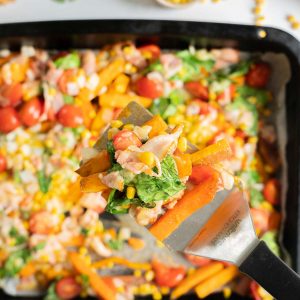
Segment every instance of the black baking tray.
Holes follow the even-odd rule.
[[[192,45],[197,47],[212,48],[231,47],[250,52],[264,52],[271,51],[285,54],[290,62],[292,77],[287,85],[286,92],[287,132],[288,140],[286,148],[286,157],[288,165],[288,190],[286,196],[286,217],[283,230],[283,244],[290,254],[292,261],[292,266],[299,274],[300,270],[300,202],[299,167],[300,163],[300,137],[298,121],[300,117],[300,43],[289,34],[281,30],[273,28],[213,23],[177,21],[141,20],[78,20],[73,21],[54,21],[6,24],[0,25],[0,49],[4,47],[14,50],[19,50],[20,46],[25,44],[47,49],[98,48],[107,44],[127,40],[135,40],[137,44],[156,43],[163,48],[172,49],[182,49]],[[214,294],[206,299],[223,299],[222,294]],[[0,293],[0,299],[22,299],[8,296]],[[181,299],[196,299],[196,296],[189,295]],[[233,294],[232,299],[241,299]]]

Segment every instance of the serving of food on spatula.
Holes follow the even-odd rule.
[[[230,158],[231,150],[229,143],[224,139],[199,150],[195,146],[188,144],[185,138],[181,136],[183,129],[182,125],[170,127],[158,116],[153,116],[145,108],[132,101],[121,113],[118,120],[114,120],[92,149],[84,149],[82,165],[76,172],[82,177],[80,183],[82,192],[96,192],[107,200],[106,211],[113,214],[131,214],[138,224],[146,226],[153,235],[174,250],[230,262],[261,284],[267,291],[278,299],[297,299],[300,294],[300,280],[297,274],[293,271],[271,252],[264,242],[257,238],[251,221],[247,200],[240,179],[235,177],[222,166],[222,162]],[[237,268],[233,266],[224,270],[223,278],[233,278],[237,272]],[[199,298],[206,297],[196,290]],[[284,280],[285,286],[277,285]]]

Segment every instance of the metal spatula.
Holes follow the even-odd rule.
[[[195,255],[233,263],[243,272],[255,280],[271,294],[277,299],[292,300],[300,300],[300,277],[280,259],[273,254],[264,242],[258,239],[255,232],[250,215],[249,206],[243,191],[240,187],[236,187],[230,191],[224,191],[218,192],[215,198],[207,205],[195,212],[178,227],[164,242],[170,248],[177,251],[181,251]],[[124,123],[131,123],[137,125],[142,125],[152,117],[151,113],[141,106],[132,101],[121,113],[120,118]],[[106,131],[95,145],[96,149],[101,150],[106,147],[107,137]],[[190,144],[189,150],[192,152],[198,148]]]

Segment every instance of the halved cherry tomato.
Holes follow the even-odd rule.
[[[193,255],[189,254],[185,254],[185,256],[189,262],[191,262],[194,266],[201,267],[206,265],[210,263],[211,261],[211,259],[203,257]]]
[[[269,64],[262,62],[261,63],[257,63],[252,66],[246,76],[246,83],[250,86],[256,88],[264,88],[267,84],[269,80],[271,72],[271,68],[270,68]]]
[[[65,104],[60,110],[57,115],[58,120],[63,126],[68,127],[75,128],[83,124],[84,121],[83,116],[82,110],[78,107],[70,104]]]
[[[56,287],[55,288],[57,296],[61,299],[66,300],[72,299],[78,296],[80,293],[82,289],[80,284],[76,282],[76,281],[74,277],[66,277],[61,279],[56,283]]]
[[[189,179],[193,184],[197,185],[202,183],[208,179],[213,176],[215,171],[209,166],[201,165],[197,165],[192,167],[192,173],[189,178]]]
[[[146,54],[150,53],[151,55],[151,59],[153,59],[154,60],[159,58],[161,50],[160,49],[157,45],[151,44],[147,45],[145,45],[138,48],[138,49],[142,54]]]
[[[29,220],[29,230],[31,233],[44,234],[48,234],[52,232],[53,226],[51,222],[51,215],[49,212],[42,210],[31,215],[30,219]]]
[[[208,100],[209,95],[207,87],[203,85],[199,82],[193,81],[195,82],[188,82],[184,85],[186,89],[189,93],[195,97],[199,98],[202,100]]]
[[[268,211],[254,208],[251,208],[250,210],[252,219],[254,226],[254,228],[262,232],[264,232],[268,230],[269,228],[269,218],[270,214]]]
[[[6,159],[1,153],[0,155],[0,173],[6,171],[7,167]]]
[[[254,281],[253,280],[250,284],[250,291],[252,296],[254,300],[260,300],[262,299],[259,294],[258,291],[258,287],[259,287],[257,283]]]
[[[202,115],[207,115],[209,112],[211,106],[207,102],[200,100],[197,101],[200,107],[200,111],[199,114]]]
[[[42,109],[43,109],[41,101],[37,98],[34,98],[29,101],[25,103],[24,104],[21,108],[19,112],[19,118],[22,123],[23,124],[27,126],[32,126],[37,124],[42,113]]]
[[[68,94],[67,84],[71,81],[75,74],[75,70],[71,69],[68,69],[67,71],[66,69],[60,77],[58,81],[58,85],[60,89],[64,94]]]
[[[18,115],[15,109],[11,107],[0,108],[0,132],[5,133],[7,133],[15,129],[20,126],[20,122],[18,118]]]
[[[235,85],[231,84],[229,87],[229,96],[230,100],[232,100],[234,96],[236,89]],[[225,91],[221,92],[217,97],[217,101],[221,101],[224,100],[225,96]]]
[[[269,180],[268,180],[264,187],[263,192],[263,194],[266,200],[273,205],[275,205],[279,204],[280,192],[280,188],[279,181],[276,179],[271,179]]]
[[[129,146],[133,145],[139,147],[143,144],[142,143],[138,137],[134,132],[126,130],[123,130],[119,132],[113,137],[113,143],[115,150],[126,150]]]
[[[186,270],[185,267],[181,266],[177,267],[170,267],[156,260],[152,260],[152,266],[155,273],[155,282],[160,286],[166,287],[170,287],[170,288],[174,287],[184,278],[186,274]]]
[[[142,78],[138,79],[136,83],[137,93],[141,96],[153,99],[156,98],[161,97],[163,94],[163,87],[162,83],[158,82],[157,80],[153,80],[146,77],[140,77]]]
[[[21,103],[22,95],[22,85],[19,83],[15,83],[17,84],[3,85],[1,88],[1,96],[5,99],[6,99],[5,103],[1,103],[1,106],[5,107],[8,106],[12,106],[14,107]]]

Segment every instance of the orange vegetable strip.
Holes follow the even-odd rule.
[[[190,275],[188,276],[180,282],[176,288],[172,291],[171,296],[171,300],[176,299],[188,292],[192,288],[197,285],[204,280],[212,276],[223,269],[224,267],[223,263],[218,262],[214,262],[210,264],[205,266],[198,269]]]
[[[82,195],[81,189],[80,187],[80,183],[81,179],[78,175],[78,177],[75,182],[70,184],[68,188],[69,193],[68,191],[67,195],[64,196],[64,200],[68,202],[74,204],[72,203],[77,203],[80,198]]]
[[[238,271],[237,267],[233,266],[231,266],[227,268],[214,275],[201,283],[195,288],[195,291],[197,295],[200,299],[202,299],[206,297],[213,292],[229,282],[236,276],[238,275]]]
[[[84,258],[79,255],[78,253],[74,252],[70,253],[70,260],[75,269],[81,274],[88,276],[91,286],[95,292],[98,297],[105,300],[112,300],[116,299],[116,295],[115,291],[108,286],[96,272],[96,270],[94,269],[85,262]]]
[[[127,242],[128,242],[128,245],[132,248],[136,250],[140,250],[144,248],[145,247],[145,243],[144,240],[137,238],[132,237],[130,238],[129,238]]]
[[[144,125],[151,126],[152,128],[149,134],[150,139],[151,138],[165,131],[168,127],[168,126],[165,122],[159,115],[155,115],[155,116],[144,124]]]
[[[47,269],[46,275],[48,279],[48,280],[52,280],[58,277],[66,277],[71,275],[72,273],[71,271],[65,270],[57,270],[53,267],[48,270]]]
[[[130,80],[130,79],[127,75],[123,74],[120,74],[114,81],[111,86],[110,91],[113,92],[121,93],[121,94],[125,93],[129,84]]]
[[[151,265],[148,263],[131,262],[124,258],[120,257],[108,257],[110,258],[106,258],[92,264],[94,268],[104,268],[111,264],[116,264],[125,266],[131,269],[149,270],[151,269]]]
[[[197,164],[206,165],[210,165],[218,163],[231,157],[232,153],[231,147],[226,139],[223,139],[211,145],[191,154],[191,157],[193,165],[199,165]]]
[[[113,118],[113,108],[103,107],[99,109],[91,125],[91,130],[100,132],[101,129],[110,122]]]
[[[217,188],[218,176],[217,172],[214,172],[211,178],[209,178],[201,184],[197,186],[195,186],[192,190],[186,191],[182,198],[179,200],[173,209],[169,210],[163,215],[151,226],[149,230],[158,240],[162,241],[165,239],[174,231],[179,227],[181,223],[196,211],[208,203],[214,198]]]
[[[85,162],[79,169],[75,171],[78,174],[82,177],[86,177],[93,174],[98,173],[100,173],[109,169],[111,165],[108,153],[106,150],[103,150],[100,152],[94,157]]]
[[[133,95],[114,93],[106,93],[99,96],[99,104],[102,106],[106,107],[121,108],[125,108],[129,103],[134,101],[141,105],[145,107],[149,107],[153,101],[149,98],[143,97],[137,95]]]
[[[97,173],[86,177],[82,177],[80,183],[81,191],[84,192],[98,192],[103,191],[108,189],[108,187],[102,183],[99,177],[99,174]]]
[[[84,236],[80,235],[76,236],[75,236],[64,242],[61,243],[66,247],[77,247],[75,246],[79,247],[83,245],[85,239]]]
[[[124,71],[125,63],[124,59],[120,58],[119,58],[117,59],[116,59],[110,63],[104,68],[99,72],[99,83],[97,89],[97,94],[104,86],[108,86],[116,77]]]
[[[175,161],[177,168],[179,177],[182,178],[188,176],[190,176],[192,172],[192,168],[191,155],[189,154],[179,153],[175,153],[173,157]]]
[[[22,277],[27,277],[33,275],[36,271],[36,265],[35,263],[31,261],[32,262],[28,262],[21,270],[19,274]]]

